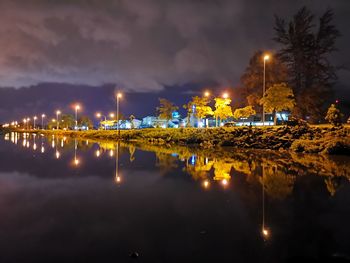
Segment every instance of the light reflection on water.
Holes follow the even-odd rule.
[[[11,132],[4,135],[4,141],[10,141],[16,145],[22,141],[23,146],[36,151],[38,147],[37,143],[40,139],[40,153],[45,154],[52,154],[52,151],[46,151],[51,144],[56,159],[60,159],[65,153],[72,150],[74,154],[70,164],[77,167],[82,165],[83,157],[79,153],[90,154],[97,159],[102,158],[115,158],[115,181],[120,183],[122,179],[118,176],[120,147],[124,152],[128,151],[130,163],[134,161],[136,148],[149,152],[154,152],[156,156],[155,167],[158,167],[161,174],[165,174],[181,166],[183,171],[187,173],[204,188],[208,189],[213,183],[218,183],[223,189],[229,187],[232,177],[237,173],[242,173],[246,175],[248,181],[258,181],[262,184],[267,184],[263,187],[272,197],[282,199],[288,196],[293,190],[293,185],[298,175],[311,174],[324,177],[325,185],[330,193],[334,195],[338,186],[338,181],[342,178],[350,181],[350,170],[347,156],[342,161],[336,158],[319,155],[300,155],[293,153],[282,153],[257,151],[255,155],[253,151],[232,151],[222,150],[217,157],[218,152],[207,150],[194,149],[183,147],[163,147],[148,145],[137,145],[103,141],[90,144],[88,140],[82,141],[75,139],[64,137],[59,138],[53,135],[47,137],[35,134]]]
[[[151,145],[126,144],[113,142],[92,142],[63,137],[49,136],[13,132],[5,135],[4,140],[18,146],[23,145],[22,151],[32,153],[33,165],[37,165],[35,159],[51,159],[60,164],[66,163],[69,170],[76,172],[83,177],[87,171],[85,167],[90,169],[98,163],[113,162],[113,171],[107,175],[111,183],[122,188],[127,186],[133,180],[128,173],[133,169],[149,169],[156,170],[156,176],[163,179],[179,175],[184,176],[201,191],[201,193],[208,196],[219,191],[225,194],[239,192],[248,200],[253,199],[254,207],[254,213],[258,218],[255,224],[255,232],[259,234],[260,239],[265,243],[280,235],[281,229],[276,226],[275,216],[267,216],[277,212],[271,209],[271,203],[289,200],[293,196],[293,192],[301,190],[295,188],[299,181],[303,181],[303,177],[310,177],[315,178],[320,182],[324,191],[328,193],[329,198],[336,196],[338,190],[347,186],[350,179],[349,157],[328,157],[321,155],[303,155],[285,152],[243,151],[229,149],[219,150],[214,150],[180,147],[162,147]],[[147,161],[143,160],[147,154]]]

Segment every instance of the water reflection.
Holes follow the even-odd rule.
[[[317,178],[320,185],[314,186],[322,189],[327,198],[336,200],[338,191],[347,184],[350,178],[348,158],[339,157],[333,158],[321,155],[304,155],[289,153],[224,149],[216,150],[180,147],[161,147],[148,144],[129,144],[101,141],[103,142],[86,141],[70,138],[30,134],[10,133],[4,136],[5,144],[22,153],[29,152],[29,158],[36,158],[40,161],[51,162],[46,166],[42,163],[38,165],[31,161],[31,165],[24,168],[26,172],[34,174],[39,173],[36,169],[52,171],[60,164],[64,169],[57,171],[58,176],[69,178],[77,178],[82,181],[73,182],[79,184],[83,181],[93,180],[88,192],[95,191],[94,179],[90,178],[100,176],[106,178],[110,185],[96,191],[98,197],[90,202],[101,201],[104,192],[112,188],[114,192],[122,195],[117,201],[137,196],[135,192],[141,195],[147,188],[145,184],[152,185],[150,181],[159,187],[160,192],[150,195],[158,200],[162,199],[167,191],[173,191],[177,194],[173,205],[175,209],[181,216],[195,213],[198,205],[208,205],[208,209],[200,210],[200,220],[188,220],[205,226],[206,216],[214,211],[218,212],[208,221],[216,227],[226,220],[222,215],[229,213],[231,217],[225,230],[230,231],[236,227],[231,221],[235,216],[252,224],[254,230],[241,228],[243,232],[253,232],[254,238],[268,247],[278,236],[283,226],[275,227],[285,222],[276,217],[277,212],[285,215],[279,217],[287,221],[290,215],[284,211],[297,191],[301,191],[297,184],[305,178]],[[128,213],[128,205],[138,203],[133,201],[123,203],[119,210]],[[243,210],[249,210],[250,215],[253,219],[240,215],[238,207]],[[160,181],[170,187],[164,189],[156,183]],[[113,198],[114,203],[106,205],[109,209],[117,203]],[[307,193],[310,189],[303,190],[302,196]],[[167,208],[171,201],[165,199]],[[137,191],[132,191],[131,185],[136,187]],[[67,188],[79,191],[78,187]],[[110,192],[104,202],[112,196]],[[142,222],[141,229],[148,223]],[[196,195],[192,199],[186,195]],[[45,174],[45,179],[52,174]],[[158,217],[151,220],[158,222]],[[153,176],[158,180],[147,178]],[[305,209],[301,213],[309,213]],[[173,180],[178,180],[176,186]],[[177,202],[181,197],[183,202]],[[309,200],[301,199],[303,203]],[[219,236],[215,241],[221,240]],[[77,174],[80,176],[68,176]],[[291,240],[296,237],[292,235]]]
[[[74,155],[72,162],[75,167],[82,165],[82,159],[79,155],[79,150],[86,151],[93,148],[92,155],[98,159],[104,157],[115,158],[115,182],[119,183],[122,181],[119,162],[121,149],[128,152],[130,164],[136,160],[136,149],[155,153],[155,165],[162,176],[179,169],[190,175],[193,181],[198,181],[201,188],[208,189],[215,183],[221,185],[222,189],[231,187],[231,180],[238,174],[244,174],[247,182],[254,185],[258,184],[262,185],[263,192],[273,199],[282,200],[292,194],[295,181],[299,177],[307,174],[324,177],[324,184],[330,195],[334,196],[337,190],[342,184],[344,180],[350,180],[350,170],[347,160],[319,155],[305,155],[293,153],[284,153],[260,151],[201,150],[197,148],[175,147],[170,148],[151,145],[128,144],[104,141],[91,143],[65,137],[45,136],[35,134],[11,132],[4,135],[4,139],[17,145],[18,143],[29,149],[32,144],[32,150],[36,152],[38,137],[40,136],[40,152],[50,154],[46,150],[49,144],[53,150],[55,158],[60,159],[65,152],[72,150]]]

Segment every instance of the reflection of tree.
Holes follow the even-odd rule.
[[[264,171],[264,175],[260,177],[260,181],[264,186],[264,188],[267,194],[272,198],[282,200],[292,193],[295,179],[295,176],[288,175],[284,172],[281,170],[277,170],[276,167],[266,167],[268,168],[263,167]]]
[[[339,177],[329,177],[324,180],[326,185],[327,189],[331,196],[334,196],[336,192],[340,186],[340,182],[341,178]]]
[[[135,160],[134,154],[136,149],[136,147],[134,145],[129,145],[128,149],[129,148],[130,159],[129,157],[131,163],[132,162]]]
[[[202,179],[206,179],[208,177],[209,173],[213,166],[214,161],[209,161],[208,158],[201,157],[197,157],[197,159],[194,165],[193,165],[186,163],[186,168],[185,166],[184,170],[191,175],[194,180]]]
[[[227,162],[216,159],[213,166],[214,168],[214,180],[218,180],[229,179],[231,178],[230,174],[232,166],[232,163]]]
[[[178,167],[177,163],[177,158],[173,156],[166,153],[156,152],[156,167],[160,168],[160,173],[163,175]]]

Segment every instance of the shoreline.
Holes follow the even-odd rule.
[[[88,139],[112,141],[118,141],[142,143],[146,143],[156,145],[165,145],[194,146],[204,148],[214,148],[222,146],[228,146],[236,148],[249,149],[282,150],[290,150],[294,152],[307,153],[339,154],[350,155],[350,127],[328,127],[296,126],[292,127],[286,126],[273,126],[271,127],[256,127],[204,128],[200,129],[196,128],[165,129],[161,128],[157,129],[127,130],[121,130],[119,136],[117,130],[92,130],[88,131],[56,130],[27,130],[9,129],[1,131],[4,132],[37,133],[49,135],[63,136],[80,139]]]

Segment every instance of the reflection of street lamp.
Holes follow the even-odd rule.
[[[41,116],[41,128],[44,129],[44,119],[46,116],[47,115],[43,114]]]
[[[59,127],[59,119],[58,118],[61,113],[60,109],[59,111],[58,109],[56,112],[56,119],[57,123],[56,128],[58,131]]]
[[[77,141],[75,138],[74,143],[74,165],[77,166],[78,166],[80,162],[78,158],[77,157]]]
[[[262,217],[262,234],[264,239],[266,239],[268,238],[270,234],[268,229],[265,226],[265,203],[264,184],[265,170],[263,165],[262,168],[262,206],[263,210]]]
[[[265,54],[263,58],[264,63],[263,66],[263,98],[265,97],[265,93],[266,77],[266,60],[267,62],[270,58],[271,57],[267,54]],[[265,113],[264,104],[262,104],[262,117],[263,125],[265,125]]]
[[[119,142],[118,140],[116,147],[116,169],[115,180],[118,185],[121,181],[121,176],[119,174]]]
[[[203,187],[207,189],[208,187],[209,189],[210,184],[208,180],[205,180],[203,183]]]

